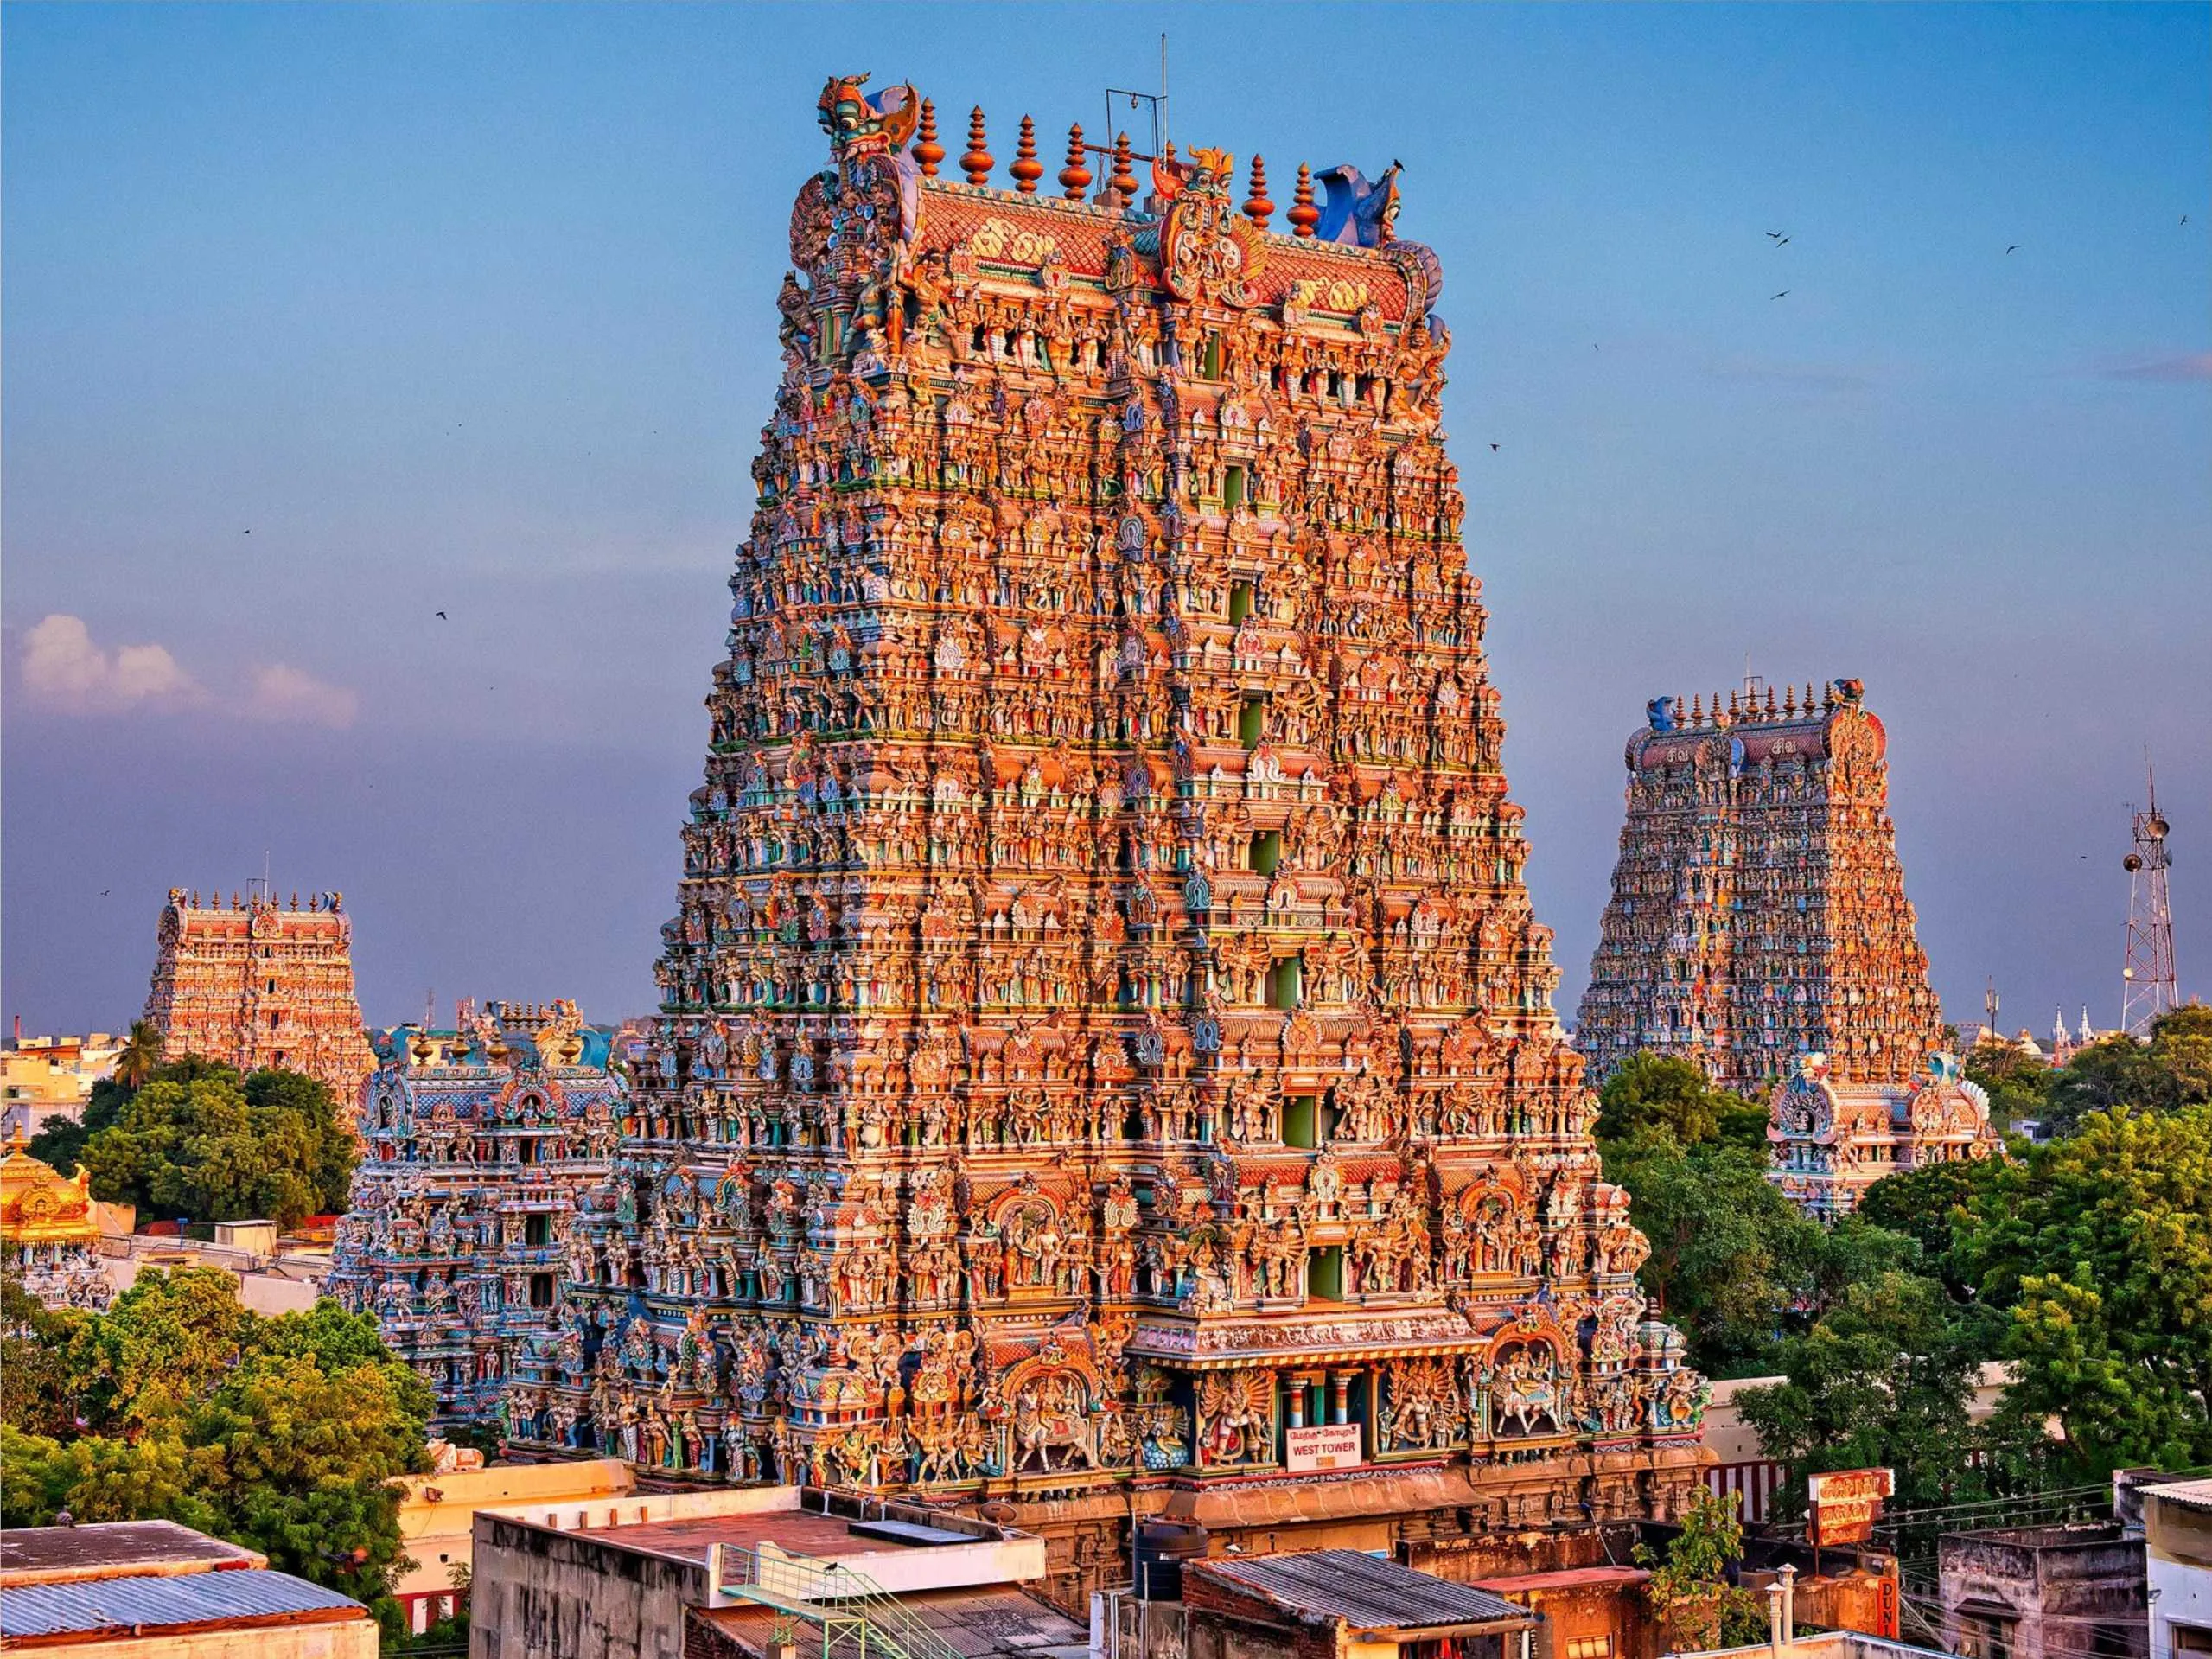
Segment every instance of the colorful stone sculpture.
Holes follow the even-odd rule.
[[[161,1030],[166,1060],[194,1054],[247,1072],[265,1068],[289,1069],[315,1077],[330,1088],[342,1118],[350,1121],[373,1061],[356,998],[350,954],[350,920],[339,893],[316,894],[303,909],[296,892],[288,907],[266,896],[214,895],[203,907],[198,893],[171,889],[158,926],[156,961],[143,1017]]]
[[[338,1229],[326,1291],[353,1311],[374,1312],[388,1343],[423,1376],[436,1397],[436,1424],[505,1422],[518,1439],[563,1442],[561,1425],[529,1379],[550,1369],[562,1329],[564,1282],[593,1278],[584,1239],[571,1224],[582,1194],[606,1179],[626,1110],[624,1080],[610,1068],[608,1034],[583,1025],[571,1001],[538,1005],[492,1002],[480,1016],[467,1008],[450,1031],[406,1025],[376,1035],[379,1069],[368,1082],[358,1128],[366,1151]]]
[[[1715,694],[1710,712],[1702,699],[1655,699],[1626,750],[1628,817],[1574,1038],[1600,1079],[1641,1050],[1686,1056],[1702,1065],[1716,1083],[1759,1097],[1794,1073],[1800,1056],[1818,1052],[1835,1082],[1908,1085],[1944,1040],[1941,1014],[1916,937],[1887,807],[1886,733],[1856,680],[1838,680],[1821,692]]]
[[[1481,647],[1485,616],[1458,538],[1463,506],[1437,421],[1446,347],[1433,255],[1395,237],[1395,169],[1319,240],[1304,169],[1291,237],[1265,233],[1263,179],[1240,214],[1226,152],[1159,156],[1142,207],[1125,139],[1096,202],[1071,161],[1062,197],[992,189],[982,112],[972,119],[964,184],[936,175],[934,105],[921,101],[922,157],[850,80],[824,93],[832,164],[800,189],[779,307],[786,373],[755,469],[760,502],[733,575],[728,654],[714,671],[705,779],[691,798],[677,914],[663,928],[657,1020],[615,1168],[579,1222],[590,1261],[554,1396],[593,1445],[669,1480],[781,1478],[1010,1500],[1055,1536],[1056,1594],[1126,1575],[1127,1522],[1180,1485],[1316,1479],[1308,1432],[1349,1428],[1365,1471],[1345,1504],[1402,1528],[1670,1513],[1692,1487],[1702,1386],[1634,1280],[1646,1251],[1588,1139],[1595,1105],[1547,1000],[1558,978],[1521,878],[1527,846],[1498,760],[1504,728]]]

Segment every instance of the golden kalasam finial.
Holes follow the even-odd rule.
[[[968,149],[959,160],[970,186],[982,187],[987,184],[994,162],[985,145],[985,113],[979,105],[972,110],[968,137]]]
[[[1077,202],[1084,201],[1093,176],[1086,165],[1082,127],[1079,122],[1070,126],[1066,163],[1056,177],[1067,200]]]
[[[1249,193],[1240,209],[1255,227],[1264,231],[1268,226],[1276,205],[1267,197],[1264,159],[1256,152],[1252,158],[1249,178]]]
[[[1127,133],[1124,131],[1117,135],[1112,153],[1112,171],[1109,185],[1124,206],[1134,201],[1139,183],[1133,169],[1133,150]]]
[[[1314,201],[1310,169],[1308,163],[1300,163],[1295,185],[1293,203],[1286,216],[1292,227],[1294,236],[1310,239],[1315,235],[1320,213]]]
[[[1021,119],[1018,134],[1017,157],[1010,166],[1010,175],[1015,179],[1017,190],[1023,195],[1036,195],[1038,182],[1044,173],[1043,165],[1036,159],[1033,119],[1026,113]]]
[[[921,175],[933,178],[938,175],[939,166],[948,153],[938,140],[934,101],[926,98],[922,100],[918,137],[911,152],[918,164]]]

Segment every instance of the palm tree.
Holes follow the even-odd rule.
[[[133,1021],[125,1041],[118,1053],[113,1074],[117,1081],[132,1091],[143,1087],[163,1060],[163,1036],[157,1028],[150,1021],[143,1018]]]

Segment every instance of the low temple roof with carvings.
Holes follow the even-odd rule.
[[[852,234],[856,222],[882,227],[894,218],[907,269],[971,262],[975,278],[1030,288],[1144,286],[1237,306],[1324,313],[1362,328],[1403,326],[1433,309],[1444,278],[1432,251],[1396,236],[1399,164],[1370,181],[1355,166],[1297,169],[1281,234],[1262,156],[1252,156],[1241,175],[1231,153],[1200,145],[1179,155],[1171,142],[1157,157],[1134,153],[1124,135],[1109,144],[1087,144],[1080,124],[1069,129],[1056,193],[1042,188],[1049,164],[1038,156],[1035,123],[1023,116],[1008,188],[995,188],[985,112],[972,112],[958,182],[943,169],[952,155],[939,136],[935,105],[909,82],[870,89],[866,74],[830,76],[816,109],[841,168],[808,181],[794,218],[794,257],[812,267],[805,252],[826,251]],[[891,167],[891,200],[872,193],[883,175],[870,169],[886,160]]]
[[[1809,1140],[1824,1145],[1852,1141],[1880,1144],[1900,1139],[1995,1143],[1988,1119],[1988,1097],[1980,1086],[1960,1076],[1953,1056],[1929,1056],[1925,1074],[1909,1084],[1839,1081],[1826,1075],[1825,1056],[1802,1056],[1797,1072],[1777,1084],[1771,1098],[1769,1139],[1774,1143]]]
[[[27,1141],[19,1127],[0,1162],[0,1241],[10,1244],[92,1243],[99,1236],[89,1192],[89,1173],[80,1169],[73,1178],[66,1177],[27,1152]]]
[[[1112,239],[1118,227],[1133,233],[1138,267],[1157,288],[1157,219],[1112,207],[938,180],[925,181],[914,246],[916,255],[946,252],[966,243],[985,276],[1027,277],[1054,254],[1068,280],[1103,286]],[[1310,241],[1276,233],[1261,233],[1265,255],[1251,278],[1252,304],[1272,309],[1296,294],[1310,309],[1352,316],[1372,303],[1388,324],[1406,322],[1409,294],[1406,280],[1377,249]]]
[[[1858,680],[1838,680],[1818,691],[1808,683],[1801,695],[1792,686],[1782,698],[1769,686],[1763,703],[1756,693],[1713,694],[1709,710],[1702,695],[1686,706],[1680,697],[1655,698],[1649,706],[1650,721],[1629,737],[1623,757],[1630,771],[1654,769],[1695,762],[1704,747],[1716,738],[1731,739],[1742,747],[1737,763],[1754,766],[1764,761],[1831,755],[1836,728],[1847,722],[1872,738],[1871,759],[1879,760],[1886,751],[1886,730],[1878,718],[1861,705]]]

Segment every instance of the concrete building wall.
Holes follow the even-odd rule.
[[[1943,1538],[1939,1547],[1940,1592],[1947,1644],[1960,1651],[1986,1651],[1991,1643],[1976,1630],[1984,1619],[2010,1620],[2010,1629],[1999,1633],[2008,1659],[2143,1659],[2148,1650],[2143,1540],[2122,1536],[2118,1523],[2105,1522],[1966,1534]]]
[[[2151,1495],[2145,1497],[2146,1583],[2153,1628],[2151,1650],[2156,1659],[2185,1659],[2190,1653],[2212,1653],[2212,1512]]]
[[[685,1610],[708,1599],[708,1576],[704,1562],[604,1547],[604,1542],[485,1514],[477,1517],[471,1604],[470,1659],[677,1659],[681,1652]]]

